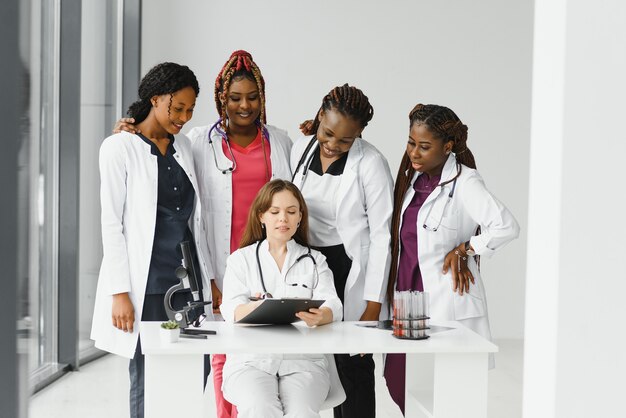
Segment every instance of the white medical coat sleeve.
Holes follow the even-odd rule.
[[[340,321],[343,319],[343,307],[335,289],[333,274],[328,265],[324,255],[317,251],[311,251],[316,261],[316,264],[319,276],[319,283],[313,293],[313,299],[322,299],[326,301],[320,307],[327,307],[333,312],[333,322]]]
[[[206,224],[207,220],[207,216],[203,201],[201,213],[199,215],[201,220],[201,231],[197,231],[193,230],[194,236],[199,243],[206,256],[204,262],[207,277],[202,277],[209,285],[208,289],[210,293],[210,281],[216,278],[215,270],[212,261],[212,250],[208,243],[207,228]],[[206,193],[206,185],[200,183],[205,181],[204,177],[198,174],[202,172],[197,166],[207,162],[198,155],[196,149],[197,145],[196,142],[203,140],[202,129],[197,127],[190,130],[186,136],[190,139],[195,170],[199,191],[202,193]],[[194,218],[199,214],[194,213]],[[201,196],[197,196],[199,199]]]
[[[106,294],[110,295],[132,291],[131,285],[128,254],[126,240],[124,234],[123,217],[127,191],[126,185],[127,167],[126,149],[117,134],[104,140],[100,149],[99,160],[101,183],[100,195],[101,199],[101,219],[103,250],[103,260],[100,275],[105,281]]]
[[[272,143],[275,142],[279,142],[286,152],[287,159],[289,158],[292,150],[293,142],[287,131],[280,128],[270,125],[265,125],[270,135],[270,139]],[[287,161],[287,165],[289,165],[289,161]]]
[[[222,305],[220,309],[225,322],[235,322],[235,309],[240,305],[249,303],[249,297],[262,291],[256,261],[255,250],[247,247],[236,251],[228,257],[224,277]],[[340,321],[343,316],[341,302],[334,287],[333,275],[327,264],[325,257],[317,251],[311,251],[315,259],[319,276],[319,282],[313,293],[313,299],[325,299],[323,306],[328,307],[333,313],[333,321]],[[276,297],[281,297],[281,291],[268,285],[273,281],[267,280],[268,291]],[[260,257],[266,257],[268,253],[261,251]],[[282,283],[285,281],[281,278],[277,282]],[[302,267],[307,265],[302,263]]]
[[[474,172],[472,176],[467,180],[459,190],[462,206],[461,210],[466,212],[473,220],[481,226],[481,233],[472,237],[469,242],[477,255],[490,256],[499,248],[518,237],[520,229],[518,223],[508,209],[487,190],[483,180],[478,173]]]
[[[198,205],[196,205],[189,222],[196,245],[196,249],[199,262],[203,264],[200,269],[201,279],[202,279],[203,295],[204,301],[212,301],[212,295],[211,280],[214,278],[211,260],[211,255],[207,240],[207,235],[205,223],[206,222],[201,210],[198,210]],[[206,308],[208,310],[213,310],[208,304]],[[194,221],[198,218],[199,222]],[[198,195],[195,199],[199,199]]]
[[[364,300],[382,303],[385,301],[391,259],[390,250],[390,237],[391,220],[393,209],[393,181],[387,161],[379,154],[374,154],[369,162],[360,164],[362,178],[361,182],[365,196],[365,209],[368,221],[370,242],[365,275],[363,298]]]
[[[291,148],[290,153],[290,161],[291,173],[294,174],[300,160],[301,159],[306,147],[311,140],[312,136],[301,136],[294,142]],[[302,167],[299,168],[302,170]]]
[[[222,303],[220,309],[222,316],[226,322],[235,322],[235,309],[240,305],[248,303],[251,292],[247,282],[247,261],[242,252],[239,250],[233,253],[227,258],[223,284]]]
[[[193,127],[186,135],[189,139],[193,147],[195,143],[204,140],[209,141],[205,136],[203,127]],[[197,163],[202,160],[195,155],[194,155],[194,164],[198,164]],[[196,173],[198,170],[196,167]],[[209,159],[206,160],[209,161]]]

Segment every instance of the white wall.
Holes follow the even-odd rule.
[[[626,277],[624,266],[626,225],[623,219],[626,212],[626,201],[623,182],[626,139],[623,128],[626,90],[626,25],[626,3],[622,0],[593,1],[589,0],[536,0],[536,16],[530,181],[528,260],[524,390],[524,417],[581,418],[585,417],[620,418],[625,416],[624,391],[626,333],[624,332]]]
[[[493,335],[497,338],[521,338],[523,334],[524,292],[528,173],[532,28],[532,2],[519,0],[469,2],[461,0],[427,1],[400,0],[388,2],[372,0],[315,1],[245,0],[235,2],[150,0],[143,3],[142,46],[142,73],[159,62],[169,60],[189,65],[200,79],[201,91],[192,126],[211,124],[216,117],[213,100],[213,83],[219,70],[233,50],[245,49],[252,53],[266,78],[268,122],[287,130],[295,140],[299,121],[314,117],[324,95],[334,86],[348,82],[361,88],[368,96],[375,109],[374,119],[364,132],[364,137],[378,147],[388,158],[394,178],[408,133],[408,113],[417,102],[442,104],[451,107],[470,128],[469,144],[488,186],[514,213],[522,226],[522,237],[482,264],[487,288]]]

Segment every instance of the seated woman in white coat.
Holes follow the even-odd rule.
[[[453,111],[444,106],[419,104],[409,113],[410,125],[409,137],[396,180],[392,229],[392,263],[389,276],[388,297],[391,302],[395,290],[413,290],[430,292],[430,318],[435,321],[456,320],[486,338],[491,339],[484,286],[480,276],[478,256],[489,256],[519,235],[519,227],[511,212],[489,192],[476,168],[474,158],[467,146],[467,128]],[[385,375],[391,396],[404,413],[405,377],[405,354],[391,354],[386,357]]]
[[[137,122],[142,134],[121,133],[105,138],[100,149],[100,159],[103,257],[97,288],[91,336],[97,348],[130,358],[130,412],[132,418],[143,417],[144,358],[141,352],[139,321],[164,321],[168,319],[164,306],[164,296],[168,289],[179,282],[174,271],[180,264],[182,256],[179,244],[184,240],[190,242],[196,269],[202,274],[204,300],[210,300],[208,247],[201,215],[201,201],[193,163],[191,143],[180,131],[192,117],[199,89],[196,77],[188,67],[173,63],[162,63],[151,69],[144,77],[139,86],[139,98],[127,111]],[[190,292],[176,292],[172,301],[174,309],[179,309],[192,299]]]
[[[301,193],[292,183],[282,180],[273,180],[261,189],[252,204],[240,248],[228,258],[224,280],[224,288],[221,311],[226,322],[234,322],[244,317],[258,306],[262,301],[250,301],[250,297],[299,298],[324,299],[325,303],[318,309],[314,308],[296,315],[309,326],[319,326],[342,319],[342,306],[334,287],[332,274],[323,255],[309,247],[307,208]],[[223,372],[223,389],[225,398],[237,406],[239,418],[256,417],[319,417],[319,409],[328,395],[330,386],[328,363],[323,355],[239,354],[227,356]]]

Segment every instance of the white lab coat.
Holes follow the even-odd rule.
[[[450,270],[445,276],[442,272],[445,255],[458,245],[469,240],[477,255],[490,257],[494,252],[519,235],[519,227],[515,219],[505,206],[488,191],[479,172],[463,165],[452,198],[446,207],[446,202],[453,183],[435,188],[422,205],[417,217],[418,255],[424,290],[430,295],[430,316],[433,321],[457,320],[486,338],[491,339],[488,318],[485,289],[474,258],[469,256],[468,266],[475,280],[475,284],[470,284],[470,291],[461,296],[452,290],[452,276]],[[444,165],[440,182],[453,178],[457,172],[456,157],[452,152]],[[413,184],[421,173],[416,172],[404,197],[401,217],[414,196]],[[428,225],[435,226],[441,218],[441,224],[436,232],[423,228],[429,210]],[[481,235],[474,235],[479,224],[481,228]]]
[[[296,263],[297,258],[307,253],[308,249],[291,240],[287,244],[287,254],[281,271],[269,251],[267,241],[261,242],[259,250],[259,257],[266,289],[275,298],[309,298],[326,300],[322,306],[331,309],[334,321],[342,321],[342,305],[335,290],[332,273],[328,267],[325,257],[318,251],[310,250],[316,262],[319,281],[313,292],[300,286],[287,286],[286,282],[302,284],[312,287],[316,279],[312,260],[307,257]],[[249,303],[249,297],[259,293],[264,294],[258,269],[256,253],[256,243],[236,251],[228,257],[224,281],[223,301],[221,307],[221,312],[226,322],[234,322],[235,310],[239,305]],[[228,354],[223,371],[223,388],[227,387],[229,377],[242,370],[248,365],[272,375],[315,370],[315,362],[325,368],[334,367],[328,363],[329,357],[322,354]],[[331,378],[331,382],[335,381],[341,396],[344,395],[337,377]],[[252,352],[254,342],[250,342]],[[333,368],[330,373],[337,373]]]
[[[336,208],[337,229],[347,254],[353,261],[346,283],[344,294],[344,319],[348,321],[359,320],[366,307],[367,301],[384,303],[390,264],[390,228],[393,205],[393,182],[386,159],[374,146],[362,139],[357,138],[350,149],[339,187]],[[305,149],[312,137],[306,135],[295,142],[291,154],[291,170],[295,171]],[[303,178],[301,167],[294,176],[294,184],[302,189]],[[308,153],[319,152],[315,145]]]
[[[101,199],[101,214],[103,249],[103,258],[97,287],[91,335],[97,348],[132,359],[140,330],[140,322],[152,252],[156,219],[158,187],[158,166],[157,157],[151,153],[151,146],[137,136],[124,131],[104,139],[100,149]],[[185,135],[175,135],[174,147],[177,151],[174,155],[192,183],[196,195],[193,212],[189,222],[195,240],[203,283],[204,301],[211,301],[210,277],[208,272],[212,270],[208,256],[205,227],[201,215],[201,200],[191,152],[191,143]],[[128,291],[135,310],[135,324],[133,333],[126,333],[112,326],[112,295]],[[213,316],[210,307],[206,311],[208,315]]]
[[[216,281],[218,288],[223,289],[223,279],[226,260],[230,253],[232,214],[232,173],[224,174],[217,169],[214,157],[217,158],[217,163],[220,168],[230,167],[231,163],[224,153],[222,147],[222,139],[216,129],[212,133],[213,147],[207,138],[212,127],[206,126],[192,129],[188,134],[191,139],[196,172],[199,177],[200,196],[202,196],[203,217],[206,221],[208,243],[213,270],[210,274]],[[277,178],[288,180],[292,177],[289,165],[289,157],[292,143],[286,132],[270,125],[266,125],[269,134],[272,180]]]

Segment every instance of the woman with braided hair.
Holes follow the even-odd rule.
[[[314,120],[302,126],[305,136],[294,143],[291,155],[293,181],[301,190],[309,209],[310,240],[312,245],[324,255],[333,274],[336,289],[344,307],[343,320],[378,320],[385,295],[390,262],[389,250],[393,184],[387,161],[375,147],[361,138],[362,131],[373,117],[373,109],[367,97],[357,88],[346,84],[334,88],[323,99],[322,104]],[[343,354],[335,356],[338,372],[347,397],[345,402],[334,409],[334,417],[351,418],[375,417],[375,392],[374,363],[371,354],[353,356]]]
[[[266,124],[265,85],[261,72],[249,53],[245,51],[234,51],[215,79],[214,98],[219,118],[212,127],[207,126],[192,129],[189,134],[192,139],[197,172],[200,177],[200,188],[206,198],[205,212],[208,223],[208,237],[214,269],[214,294],[220,302],[227,256],[238,249],[246,225],[248,212],[258,191],[271,179],[290,179],[289,157],[292,143],[286,132]],[[226,356],[218,354],[212,357],[215,396],[218,418],[233,418],[237,416],[236,409],[222,395],[222,371]]]
[[[204,227],[201,216],[202,211],[190,140],[179,132],[192,117],[199,89],[195,75],[188,67],[166,62],[153,67],[140,82],[139,89],[139,100],[131,105],[128,112],[135,120],[142,133],[134,134],[123,132],[105,138],[100,149],[100,157],[103,257],[97,288],[91,336],[97,348],[132,359],[129,365],[130,381],[130,413],[132,418],[144,416],[144,358],[141,352],[140,337],[140,321],[163,321],[168,319],[163,304],[165,292],[179,281],[173,274],[181,259],[180,241],[188,241],[191,245],[196,271],[201,271],[203,300],[210,300],[208,280],[212,277]],[[172,301],[174,309],[180,309],[193,299],[191,293],[176,292]]]
[[[480,276],[478,256],[489,256],[519,235],[519,226],[509,210],[489,192],[476,168],[475,160],[467,145],[468,129],[453,111],[444,106],[417,104],[409,114],[410,128],[408,141],[395,183],[391,241],[392,255],[387,292],[390,305],[395,291],[411,290],[428,292],[430,297],[430,318],[435,321],[453,320],[458,321],[486,338],[491,339],[484,286]],[[405,390],[405,354],[388,354],[386,358],[384,373],[391,396],[404,413]]]
[[[263,185],[273,179],[291,179],[289,157],[292,143],[286,132],[266,124],[265,91],[265,81],[258,66],[248,52],[239,50],[232,53],[216,77],[214,88],[214,98],[219,118],[213,125],[193,128],[188,134],[193,144],[193,153],[200,191],[203,201],[203,215],[207,222],[207,238],[210,251],[210,263],[212,267],[211,284],[214,309],[219,308],[222,299],[223,279],[228,255],[238,249],[246,224],[248,211],[254,198]],[[225,355],[213,355],[212,364],[218,418],[234,418],[237,410],[224,399],[221,391],[223,366]],[[119,120],[113,132],[123,130],[136,133],[137,129],[131,117]]]

